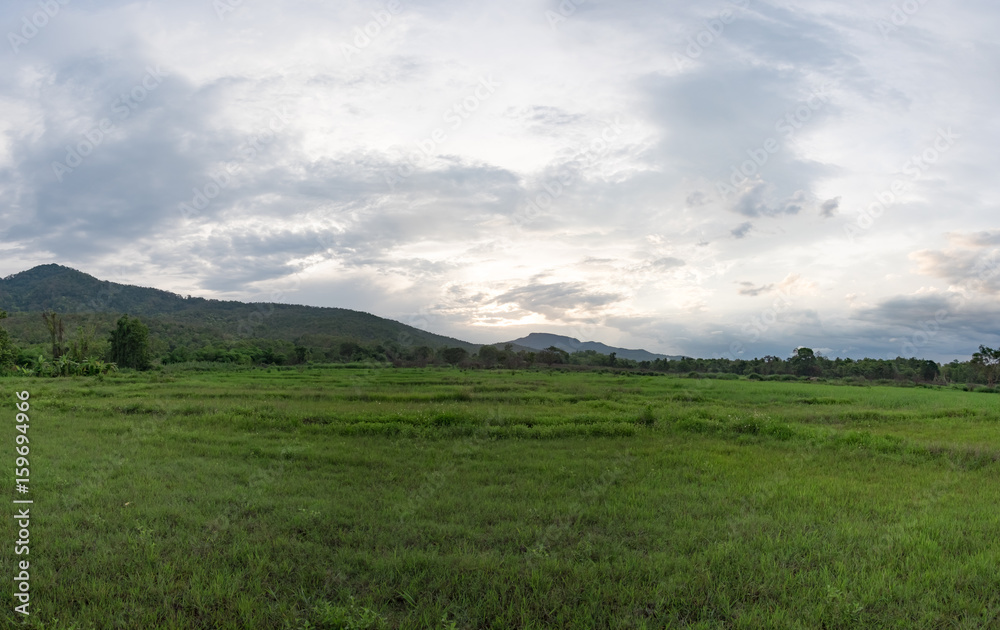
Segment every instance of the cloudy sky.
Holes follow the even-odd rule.
[[[986,0],[649,2],[645,0],[372,1],[174,0],[170,3],[84,0],[14,0],[1,4],[0,125],[0,275],[55,261],[105,279],[209,297],[354,308],[474,342],[498,342],[538,330],[691,357],[786,355],[803,344],[833,356],[965,358],[980,345],[1000,342],[1000,196],[995,169],[1000,136],[1000,7]]]

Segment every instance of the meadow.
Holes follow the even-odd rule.
[[[1000,628],[1000,395],[948,388],[864,386],[817,382],[768,382],[600,372],[364,368],[170,369],[89,377],[4,379],[8,487],[14,500],[15,390],[31,394],[31,616],[15,614],[11,587],[0,593],[0,626],[42,629],[171,628],[624,628]],[[0,548],[8,585],[15,572],[14,519],[5,517]]]

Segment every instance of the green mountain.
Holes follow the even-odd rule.
[[[40,313],[52,310],[63,317],[66,344],[84,337],[89,329],[97,346],[103,345],[121,314],[139,317],[149,328],[152,355],[165,361],[202,360],[239,360],[238,354],[260,358],[266,351],[292,360],[299,353],[314,360],[335,360],[395,357],[411,361],[428,356],[420,347],[435,349],[458,347],[475,354],[480,345],[435,334],[371,314],[347,309],[271,303],[249,303],[187,297],[163,290],[106,281],[60,264],[46,264],[0,279],[0,307],[11,315],[3,324],[17,345],[33,356],[51,353],[51,336]],[[638,350],[611,347],[597,342],[585,342],[559,335],[534,333],[512,342],[514,349],[542,350],[554,345],[569,352],[589,350],[635,360],[674,358]]]
[[[461,347],[473,353],[479,345],[435,334],[367,313],[346,309],[284,304],[225,301],[183,296],[157,289],[104,281],[74,269],[56,264],[46,264],[0,279],[0,307],[12,315],[4,324],[19,345],[49,343],[49,334],[39,313],[53,310],[64,317],[67,336],[80,325],[93,326],[100,337],[106,337],[121,313],[137,316],[149,327],[154,354],[168,352],[180,346],[195,349],[211,345],[219,346],[279,344],[283,346],[302,345],[322,351],[336,351],[343,342],[400,346]]]

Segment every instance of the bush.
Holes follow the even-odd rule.
[[[144,370],[150,368],[148,328],[136,318],[131,318],[126,314],[119,319],[109,340],[111,349],[111,360],[120,367]]]
[[[739,380],[739,375],[734,373],[716,373],[710,377],[718,380]]]
[[[650,426],[654,424],[656,420],[656,416],[654,415],[653,410],[651,405],[647,405],[643,411],[638,418],[638,422],[643,425]]]

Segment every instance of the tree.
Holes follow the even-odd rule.
[[[939,366],[936,362],[929,360],[924,360],[920,362],[920,375],[923,380],[927,381],[931,381],[937,378],[941,372]]]
[[[447,348],[441,350],[441,356],[444,360],[446,362],[454,365],[459,363],[465,359],[468,355],[467,351],[463,348],[457,347]]]
[[[990,387],[995,384],[1000,373],[1000,349],[992,349],[980,344],[978,352],[974,353],[971,362],[975,368],[985,379]]]
[[[536,358],[537,361],[548,365],[557,364],[564,364],[569,362],[569,353],[555,346],[551,346],[537,353]]]
[[[478,358],[483,363],[484,367],[489,368],[493,367],[497,363],[500,353],[498,349],[493,346],[485,345],[478,350]]]
[[[421,364],[426,363],[434,354],[434,350],[428,346],[423,345],[413,349],[407,353],[407,356],[413,358],[411,359]]]
[[[116,328],[111,334],[109,340],[111,347],[110,353],[112,361],[120,367],[126,367],[142,370],[150,368],[149,355],[148,327],[136,318],[130,318],[126,313],[117,321]]]
[[[68,355],[70,359],[77,362],[81,362],[95,355],[99,356],[101,353],[96,347],[100,344],[95,340],[96,334],[95,328],[92,325],[85,327],[81,325],[77,327],[76,334],[76,339],[71,341],[68,350]]]
[[[796,354],[789,360],[793,367],[795,373],[801,376],[808,376],[813,375],[816,369],[816,356],[812,349],[805,347],[800,347],[796,349]]]
[[[59,359],[64,353],[63,334],[64,336],[64,327],[62,319],[54,312],[43,312],[42,316],[50,333],[52,346],[53,361]]]
[[[339,351],[340,355],[343,359],[348,361],[352,360],[363,351],[363,348],[358,344],[352,341],[346,341],[341,343],[340,342]]]
[[[19,352],[12,342],[6,329],[0,327],[0,370],[7,370],[14,367]],[[9,317],[6,311],[0,311],[0,320]]]

